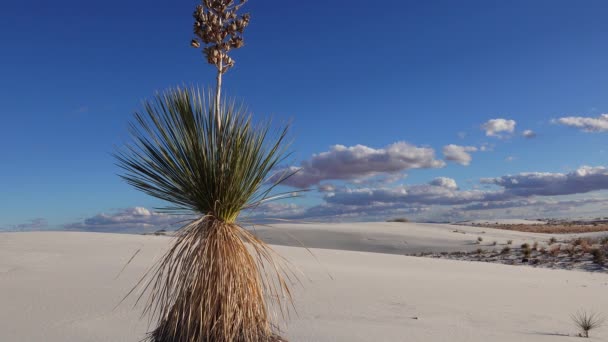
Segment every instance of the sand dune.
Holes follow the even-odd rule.
[[[465,245],[472,237],[452,232],[454,226],[427,227],[413,224],[405,233],[399,223],[386,224],[322,225],[310,226],[312,236],[302,232],[306,227],[281,227],[324,249],[312,248],[315,259],[303,247],[275,246],[276,250],[287,258],[304,273],[303,286],[295,287],[298,315],[293,315],[284,335],[295,341],[327,342],[336,341],[580,341],[575,337],[559,337],[576,333],[568,315],[581,307],[608,313],[608,275],[590,273],[409,257],[391,254],[348,251],[355,248],[378,253],[388,246],[394,250],[399,241],[406,239],[406,246],[431,245],[435,243]],[[53,342],[76,341],[139,341],[147,330],[146,320],[139,320],[140,308],[132,308],[132,299],[114,309],[118,302],[169,243],[169,237],[91,233],[38,232],[34,233],[0,233],[0,341],[46,341]],[[541,235],[515,232],[494,232],[486,228],[486,235],[498,238],[517,237],[524,240]],[[592,341],[608,341],[608,327],[592,332]],[[122,267],[137,250],[142,250],[121,275],[117,277]],[[358,236],[346,245],[333,245],[328,242],[342,243],[345,236]]]

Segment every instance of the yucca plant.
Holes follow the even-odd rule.
[[[253,342],[282,341],[273,322],[272,307],[282,314],[291,300],[289,286],[290,276],[282,260],[262,241],[241,226],[238,220],[242,210],[252,209],[267,201],[293,196],[293,193],[271,195],[274,188],[290,174],[270,175],[286,156],[285,143],[287,128],[272,133],[269,122],[255,125],[242,106],[221,101],[221,76],[235,63],[226,53],[243,45],[242,34],[249,21],[249,15],[238,16],[236,12],[245,1],[221,0],[203,0],[194,13],[195,21],[193,47],[200,47],[201,42],[208,45],[203,51],[208,62],[218,69],[216,93],[204,93],[194,88],[178,88],[166,91],[144,103],[143,111],[135,114],[135,120],[130,126],[133,142],[116,154],[119,166],[125,171],[122,177],[135,188],[171,204],[164,209],[171,212],[192,214],[194,218],[179,229],[173,243],[161,260],[150,270],[138,285],[142,287],[141,299],[148,295],[144,312],[157,321],[157,327],[147,336],[150,342]]]
[[[158,319],[158,326],[148,337],[153,342],[245,341],[279,341],[273,332],[267,299],[276,300],[278,309],[283,308],[280,299],[292,300],[288,285],[290,274],[286,273],[281,262],[267,245],[241,226],[237,220],[242,210],[252,208],[266,201],[277,199],[291,194],[270,196],[270,191],[288,175],[281,175],[279,182],[267,184],[270,173],[285,156],[284,143],[286,128],[273,137],[267,124],[254,125],[242,109],[232,104],[221,108],[222,129],[218,127],[213,102],[194,88],[178,88],[159,94],[153,101],[145,102],[143,113],[136,113],[131,129],[134,143],[116,154],[119,164],[126,172],[122,176],[129,184],[150,195],[172,203],[166,210],[171,212],[195,214],[194,218],[180,229],[172,246],[160,261],[146,276],[147,282],[140,283],[149,294],[145,312]]]

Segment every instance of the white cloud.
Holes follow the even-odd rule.
[[[585,132],[604,132],[608,131],[608,114],[601,114],[598,118],[586,117],[576,117],[572,116],[568,117],[563,117],[558,119],[554,119],[552,122],[572,127],[577,128]]]
[[[524,130],[522,133],[522,135],[524,138],[531,139],[536,137],[537,136],[535,132],[531,130]]]
[[[481,127],[485,132],[486,136],[502,137],[501,133],[513,133],[515,129],[516,123],[514,120],[510,120],[501,118],[492,119],[483,124]]]
[[[458,186],[455,180],[451,178],[443,177],[438,177],[433,180],[428,184],[432,185],[442,187],[449,189],[456,190],[458,189]]]
[[[462,146],[451,144],[443,147],[442,151],[444,155],[446,160],[455,162],[465,166],[469,165],[472,159],[470,152],[474,152],[478,151],[478,148],[473,146]]]
[[[376,149],[361,145],[348,147],[341,145],[333,145],[329,151],[316,154],[309,160],[302,162],[300,167],[292,167],[278,171],[273,180],[284,172],[297,171],[294,175],[287,179],[283,184],[301,188],[306,188],[326,180],[356,180],[386,173],[392,174],[411,169],[428,168],[439,168],[446,165],[443,161],[435,159],[435,153],[432,148],[415,146],[405,142],[398,142],[381,149]]]

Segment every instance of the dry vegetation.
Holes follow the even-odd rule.
[[[552,239],[542,243],[535,242],[531,244],[525,242],[518,248],[511,248],[506,240],[501,242],[502,248],[483,249],[479,248],[470,252],[419,253],[415,256],[451,259],[458,260],[491,262],[512,265],[526,265],[540,267],[563,269],[574,269],[597,272],[608,272],[608,236],[600,239],[593,239],[577,238],[570,241],[557,242]]]
[[[559,234],[577,233],[600,232],[608,231],[608,222],[550,222],[546,224],[473,224],[473,226],[515,231],[536,233]]]

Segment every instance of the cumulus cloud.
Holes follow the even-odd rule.
[[[541,196],[548,196],[563,195],[587,193],[591,191],[608,189],[608,170],[604,167],[594,167],[584,166],[570,173],[542,173],[538,172],[524,173],[493,178],[485,178],[480,181],[485,184],[494,184],[504,188],[505,192],[512,195],[525,197],[534,195]]]
[[[472,156],[471,156],[470,152],[477,152],[479,148],[472,146],[462,146],[451,144],[443,147],[442,151],[446,160],[455,162],[464,166],[468,166],[472,160]]]
[[[522,133],[522,135],[524,138],[531,139],[536,137],[537,136],[535,132],[531,130],[524,130]]]
[[[483,124],[481,127],[485,132],[486,136],[498,137],[502,137],[502,133],[513,133],[515,129],[516,123],[514,120],[510,120],[501,118],[492,119]]]
[[[437,177],[429,183],[430,185],[442,187],[449,189],[456,190],[458,189],[458,186],[455,180],[451,178],[443,177]]]
[[[173,215],[162,213],[154,212],[142,207],[134,207],[120,210],[112,214],[102,213],[86,219],[81,222],[72,223],[65,226],[65,228],[73,230],[102,231],[102,232],[123,231],[137,231],[143,232],[164,229],[176,228],[182,225],[182,221],[190,217],[183,215]]]
[[[591,117],[578,117],[574,116],[558,118],[553,120],[553,123],[555,123],[577,128],[585,132],[604,132],[608,131],[608,114],[601,114],[600,116],[595,118]]]
[[[326,180],[355,180],[385,173],[393,174],[411,169],[430,168],[439,168],[446,165],[443,161],[435,159],[435,153],[432,148],[415,146],[405,142],[398,142],[381,149],[376,149],[362,145],[357,145],[349,147],[341,145],[332,146],[329,151],[316,154],[309,160],[302,162],[300,167],[291,167],[278,171],[271,181],[275,179],[286,172],[298,171],[288,179],[283,184],[301,188],[306,188]]]

